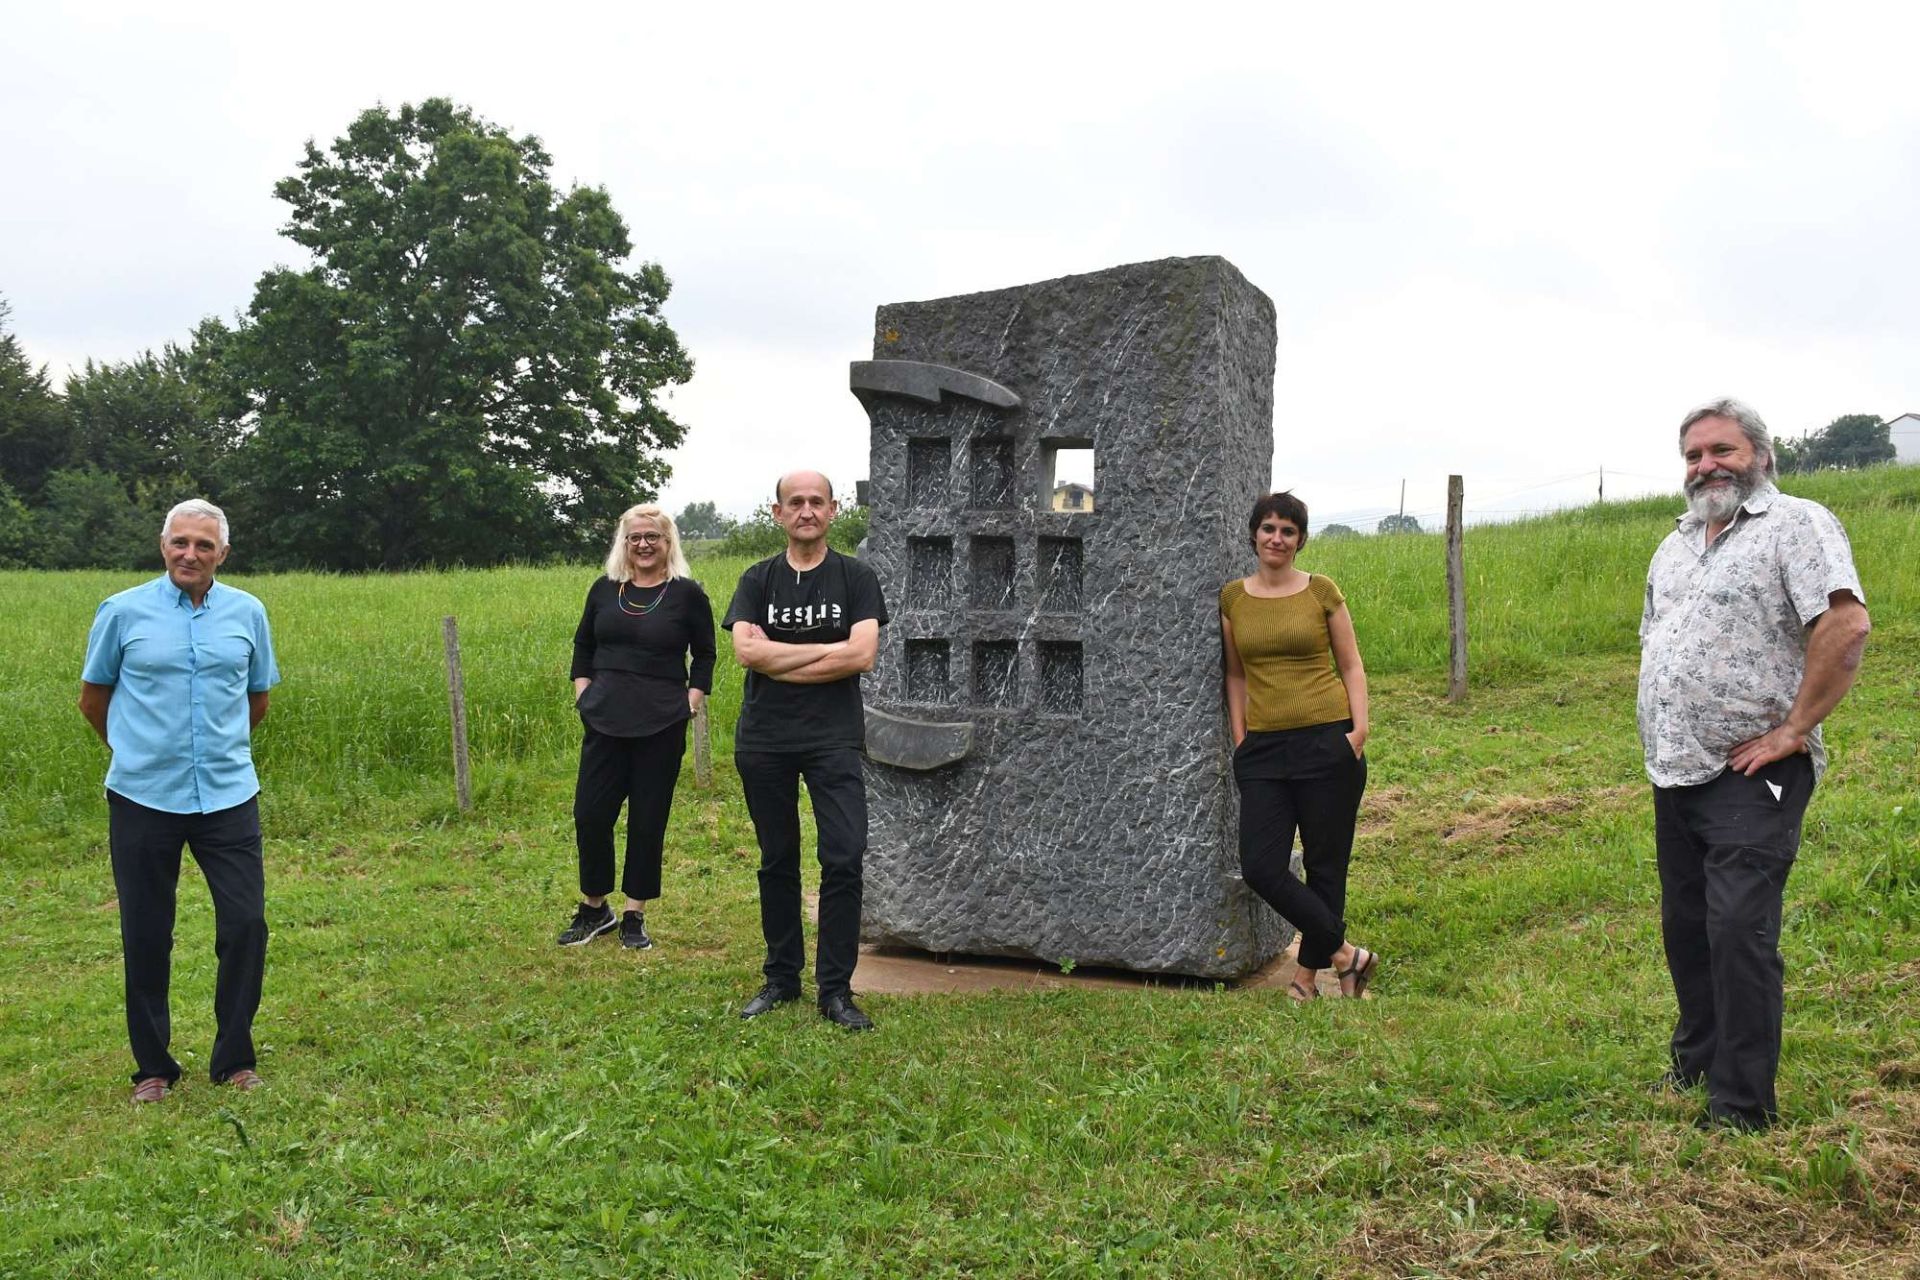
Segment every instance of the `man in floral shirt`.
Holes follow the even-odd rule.
[[[1769,432],[1753,409],[1730,398],[1702,406],[1684,418],[1679,432],[1688,509],[1652,557],[1640,634],[1643,648],[1637,711],[1645,764],[1653,788],[1664,946],[1679,1008],[1667,1081],[1679,1088],[1707,1084],[1707,1123],[1762,1129],[1777,1117],[1774,1085],[1781,1040],[1784,965],[1778,950],[1783,890],[1799,844],[1802,817],[1826,759],[1819,726],[1852,686],[1870,625],[1845,530],[1825,507],[1780,493]]]

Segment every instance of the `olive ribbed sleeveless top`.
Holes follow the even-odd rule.
[[[1267,732],[1341,721],[1352,718],[1346,690],[1333,663],[1327,617],[1345,601],[1341,591],[1329,577],[1309,574],[1308,588],[1288,597],[1266,598],[1249,595],[1240,579],[1229,582],[1220,591],[1220,612],[1231,624],[1234,642],[1247,682],[1246,724],[1250,731]]]

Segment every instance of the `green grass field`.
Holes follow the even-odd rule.
[[[733,1013],[759,979],[753,838],[728,761],[740,676],[722,650],[710,790],[682,775],[652,953],[550,945],[573,900],[568,643],[590,568],[236,579],[269,605],[285,677],[259,736],[273,937],[259,1037],[268,1089],[241,1097],[209,1085],[211,913],[195,872],[184,876],[174,984],[175,1046],[190,1076],[165,1106],[131,1109],[99,747],[73,708],[83,637],[97,601],[137,574],[0,574],[0,709],[9,759],[0,815],[0,1276],[1883,1276],[1920,1277],[1920,469],[1790,481],[1847,522],[1876,624],[1860,684],[1829,725],[1832,759],[1788,893],[1784,1126],[1757,1138],[1695,1132],[1696,1101],[1653,1096],[1673,1006],[1659,947],[1650,823],[1632,716],[1644,565],[1678,504],[1654,499],[1467,533],[1474,690],[1464,706],[1445,704],[1442,545],[1434,535],[1311,544],[1302,564],[1340,579],[1376,686],[1371,777],[1351,899],[1355,936],[1385,956],[1373,999],[1294,1008],[1281,992],[1196,988],[867,999],[879,1033],[850,1038],[800,1006],[745,1025]],[[476,809],[453,806],[439,618],[461,618],[476,766]],[[740,563],[697,566],[721,608]]]

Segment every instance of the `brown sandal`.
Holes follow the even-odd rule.
[[[1289,996],[1296,1003],[1302,1004],[1311,1002],[1319,998],[1318,988],[1311,986],[1304,986],[1296,979],[1289,983]]]

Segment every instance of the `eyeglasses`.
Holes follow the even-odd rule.
[[[631,545],[658,545],[664,541],[664,535],[657,532],[627,534],[624,540]]]

